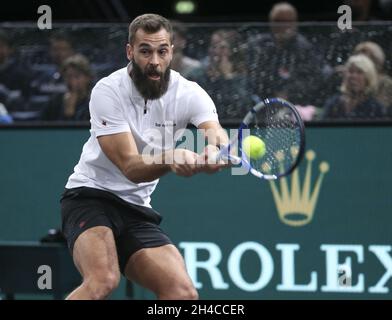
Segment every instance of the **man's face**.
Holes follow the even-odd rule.
[[[274,15],[270,21],[271,23],[271,31],[273,35],[278,42],[283,42],[287,41],[291,39],[296,35],[297,29],[297,23],[296,18],[294,13],[290,11],[285,11],[281,10],[283,11],[278,12]]]
[[[51,40],[50,49],[50,54],[52,59],[55,64],[60,65],[69,57],[73,55],[74,53],[73,49],[70,43],[64,40]]]
[[[90,85],[91,79],[91,77],[80,71],[72,67],[69,67],[65,70],[63,75],[68,88],[70,91],[78,93],[83,93],[87,91],[88,91]]]
[[[145,99],[151,99],[151,100],[160,98],[167,90],[170,78],[170,65],[173,55],[173,48],[170,39],[170,34],[163,28],[155,33],[150,34],[145,32],[141,29],[137,30],[134,42],[133,44],[127,44],[127,56],[130,61],[132,61],[133,66],[130,74],[134,82],[136,87]]]
[[[217,34],[213,34],[211,38],[209,49],[209,54],[214,63],[218,63],[224,59],[225,58],[230,58],[231,52],[230,46],[227,40],[226,40],[221,36]]]

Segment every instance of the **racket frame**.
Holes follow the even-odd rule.
[[[292,173],[299,164],[303,157],[305,150],[305,127],[300,115],[294,106],[289,102],[280,98],[268,98],[259,102],[254,106],[251,109],[245,116],[239,127],[237,136],[231,140],[227,146],[224,146],[216,156],[217,160],[231,161],[234,164],[240,164],[250,171],[250,173],[261,179],[274,180]],[[256,113],[267,106],[273,103],[279,103],[290,109],[294,115],[299,126],[300,137],[298,154],[295,161],[287,171],[277,174],[265,174],[253,168],[249,160],[243,151],[241,150],[242,157],[235,156],[230,154],[231,149],[237,141],[239,146],[242,142],[242,133],[244,129],[249,129],[249,125],[252,121]]]

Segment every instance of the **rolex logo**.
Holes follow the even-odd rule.
[[[280,220],[285,224],[296,227],[306,225],[312,220],[321,186],[325,173],[327,173],[329,169],[329,164],[324,161],[319,164],[319,175],[312,189],[312,170],[313,162],[316,157],[314,150],[308,150],[305,155],[307,162],[304,180],[302,186],[301,183],[298,168],[291,174],[291,188],[287,177],[282,177],[278,182],[274,181],[270,181],[270,185]]]

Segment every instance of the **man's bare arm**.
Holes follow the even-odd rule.
[[[199,129],[203,129],[204,131],[205,136],[209,145],[217,146],[226,145],[229,143],[229,139],[227,134],[225,130],[223,129],[219,123],[220,122],[212,121],[208,121],[201,123],[198,127]]]
[[[202,123],[198,127],[198,129],[203,129],[203,132],[207,141],[207,145],[203,152],[201,156],[203,156],[206,164],[202,167],[202,171],[210,174],[219,171],[223,168],[231,167],[231,164],[229,163],[220,162],[216,165],[214,157],[219,151],[219,147],[225,145],[229,144],[229,139],[227,134],[225,130],[221,126],[218,122],[214,121],[207,121]]]
[[[139,154],[134,138],[130,132],[125,132],[116,134],[102,136],[98,137],[99,144],[105,154],[121,171],[129,180],[136,183],[147,182],[155,180],[171,171],[181,176],[190,176],[197,172],[195,164],[198,155],[185,149],[170,150],[156,155],[143,155]]]

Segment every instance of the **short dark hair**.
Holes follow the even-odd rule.
[[[75,55],[68,57],[63,63],[61,67],[61,72],[63,73],[69,68],[73,68],[77,70],[87,76],[92,76],[92,72],[91,67],[89,61],[86,57],[81,54],[75,54]]]
[[[170,34],[170,41],[173,42],[173,32],[171,24],[168,19],[156,14],[144,14],[137,17],[130,23],[129,28],[129,33],[128,40],[129,44],[133,44],[137,30],[141,29],[148,33],[153,33],[157,32],[163,28]]]
[[[49,37],[50,42],[55,41],[62,41],[67,42],[73,49],[74,45],[73,40],[70,34],[65,31],[61,30],[57,30],[59,31],[53,31],[55,32],[51,33],[50,38]]]

